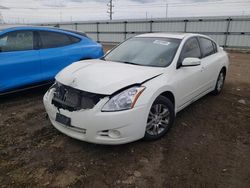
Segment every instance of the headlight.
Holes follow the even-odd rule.
[[[102,109],[102,111],[106,111],[107,112],[124,110],[131,109],[133,108],[138,98],[143,91],[144,91],[145,87],[141,86],[137,86],[133,87],[123,91],[120,93],[114,96],[106,103]]]

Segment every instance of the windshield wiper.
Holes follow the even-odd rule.
[[[123,61],[111,60],[107,60],[104,58],[105,61],[117,62],[121,63],[134,65],[143,66],[149,66],[147,65],[139,64],[127,61]],[[103,60],[103,59],[102,58],[102,60]]]
[[[119,62],[133,65],[143,66],[147,66],[148,65],[139,64],[131,62],[125,61],[119,61]]]

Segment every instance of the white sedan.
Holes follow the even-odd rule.
[[[61,132],[71,137],[88,142],[102,144],[122,144],[134,141],[143,138],[147,140],[155,140],[165,135],[173,124],[176,113],[203,96],[211,92],[218,95],[222,89],[227,71],[229,62],[227,53],[221,48],[210,38],[206,36],[197,34],[185,34],[151,33],[149,34],[143,34],[129,39],[113,49],[101,59],[95,60],[79,61],[67,67],[56,76],[56,82],[47,92],[44,97],[44,104],[50,120],[55,128]]]

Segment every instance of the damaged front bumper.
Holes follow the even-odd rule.
[[[76,139],[81,140],[88,142],[100,144],[122,144],[134,141],[140,139],[144,136],[147,119],[144,117],[147,117],[147,110],[146,106],[139,106],[132,109],[128,110],[113,112],[102,112],[101,110],[105,103],[109,100],[109,96],[104,96],[100,97],[96,103],[90,108],[83,109],[82,107],[74,109],[72,106],[69,109],[67,105],[63,107],[55,103],[56,88],[52,88],[45,94],[43,99],[45,108],[48,114],[48,116],[53,126],[61,132],[71,137]],[[70,125],[63,124],[58,122],[56,118],[58,114],[70,118]]]

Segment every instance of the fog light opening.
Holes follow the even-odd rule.
[[[121,134],[120,131],[116,130],[109,130],[108,132],[108,136],[112,138],[120,138]]]

